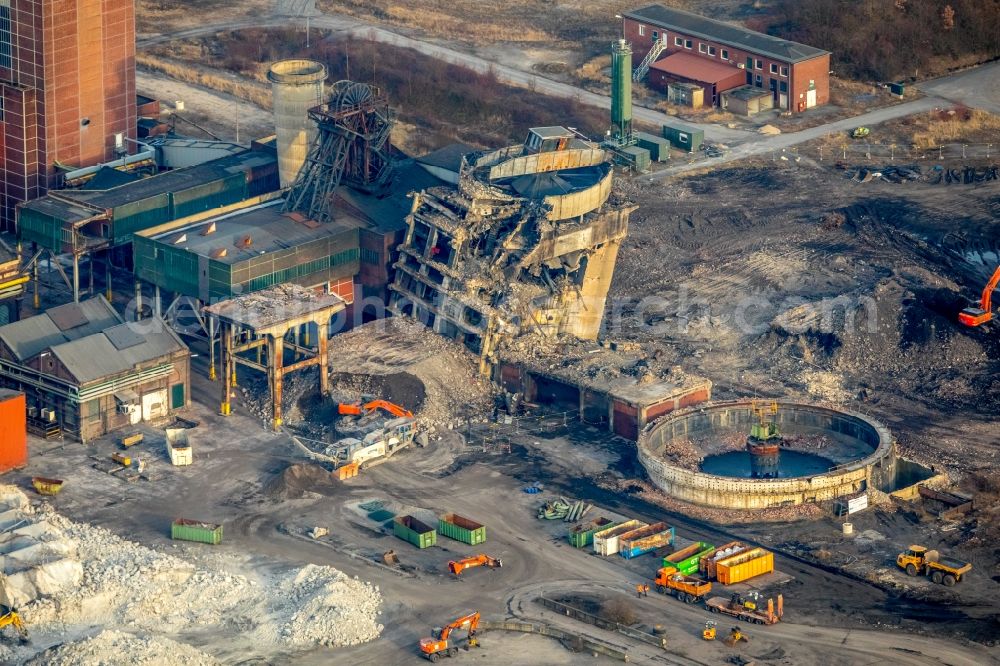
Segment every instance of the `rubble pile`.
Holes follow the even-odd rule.
[[[674,440],[666,447],[663,457],[672,464],[686,469],[695,470],[699,470],[702,462],[704,458],[703,451],[689,439],[685,438],[679,438]]]
[[[343,373],[381,375],[405,371],[419,379],[424,386],[424,400],[415,413],[419,426],[429,429],[456,427],[470,414],[478,416],[491,412],[493,405],[493,388],[488,380],[479,374],[478,359],[463,346],[436,334],[420,323],[408,318],[394,317],[386,320],[374,321],[340,335],[331,342],[331,367]]]
[[[313,368],[288,375],[282,388],[284,422],[311,437],[322,440],[333,428],[335,417],[334,401],[356,402],[365,394],[395,402],[415,412],[418,428],[432,431],[464,424],[468,414],[489,414],[493,406],[493,389],[489,381],[479,374],[477,359],[461,345],[437,335],[417,321],[400,316],[368,323],[334,337],[330,342],[331,397],[325,409],[316,409],[316,403],[306,407],[302,400],[317,392],[319,371]],[[272,409],[266,378],[253,377],[241,387],[243,402],[247,410],[268,424]],[[394,386],[402,386],[401,396],[392,395]]]
[[[61,529],[31,507],[25,495],[13,486],[2,486],[0,490],[0,590],[0,603],[8,607],[18,608],[40,597],[59,593],[78,585],[83,575],[83,569],[77,555],[76,544],[64,534]]]
[[[216,632],[235,630],[254,639],[261,646],[294,647],[355,645],[375,639],[384,628],[376,621],[382,599],[378,589],[330,567],[311,565],[280,575],[277,584],[227,572],[220,567],[205,568],[121,538],[103,528],[75,522],[55,512],[49,503],[32,507],[23,492],[12,486],[0,487],[0,499],[8,506],[16,506],[37,525],[45,525],[48,549],[61,553],[74,552],[80,571],[70,585],[51,586],[24,601],[18,609],[34,633],[65,632],[67,627],[112,624],[134,631],[155,633],[156,640],[112,633],[75,646],[66,646],[65,661],[43,663],[126,663],[87,658],[107,647],[137,641],[138,655],[150,654],[149,661],[132,661],[128,663],[175,663],[157,661],[161,643],[160,636],[188,632],[194,627]],[[215,663],[193,658],[184,663]]]
[[[374,622],[381,599],[377,586],[350,579],[344,574],[323,566],[309,564],[285,578],[277,587],[275,599],[280,600],[277,609],[279,615],[291,617],[280,629],[282,642],[295,646],[323,645],[328,646],[357,645],[374,639],[381,633],[383,626]]]
[[[46,651],[27,662],[27,666],[146,666],[215,666],[221,662],[191,646],[158,636],[144,636],[113,630],[105,630],[89,639],[64,644]]]

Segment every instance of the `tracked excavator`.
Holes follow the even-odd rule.
[[[974,327],[979,326],[993,319],[992,304],[991,305],[992,293],[1000,283],[1000,266],[998,266],[987,283],[977,304],[966,308],[961,311],[958,316],[960,323],[970,327]]]
[[[466,640],[469,647],[478,647],[478,640],[476,636],[480,620],[480,612],[470,612],[455,620],[443,628],[435,628],[432,637],[420,639],[419,644],[422,654],[432,662],[437,662],[442,656],[453,657],[458,654],[459,647],[456,641],[451,641],[451,634],[456,631],[466,631]]]
[[[474,556],[454,561],[449,561],[448,564],[449,571],[456,576],[460,575],[464,569],[482,566],[487,566],[492,569],[502,567],[502,562],[499,558],[495,558],[484,554]]]
[[[341,415],[353,415],[358,416],[367,414],[377,409],[381,409],[397,417],[403,417],[412,418],[414,413],[400,406],[382,399],[376,399],[364,404],[360,403],[338,403],[338,413]]]
[[[13,627],[18,633],[20,637],[20,641],[24,643],[28,642],[28,632],[16,609],[0,606],[0,631],[7,626]]]

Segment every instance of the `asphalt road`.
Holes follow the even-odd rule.
[[[985,65],[917,84],[917,88],[927,94],[1000,115],[1000,60]]]
[[[690,170],[784,150],[833,132],[848,130],[859,125],[871,125],[946,105],[950,102],[959,102],[1000,113],[1000,62],[931,81],[919,86],[927,97],[899,105],[877,109],[861,115],[828,123],[801,131],[773,136],[767,136],[714,124],[685,123],[704,130],[706,141],[727,144],[731,148],[723,157],[707,162],[699,160],[690,164],[681,164],[658,171],[650,180],[661,179]],[[610,98],[569,84],[510,67],[433,42],[402,34],[352,17],[317,14],[311,18],[311,26],[336,32],[349,34],[415,50],[426,55],[465,66],[480,72],[493,71],[500,80],[515,85],[532,88],[548,95],[572,98],[602,108],[610,108]],[[178,39],[198,37],[225,29],[302,25],[302,16],[274,15],[218,24],[208,24],[189,29],[137,39],[137,46],[141,48]],[[652,124],[660,124],[670,121],[672,117],[652,109],[634,106],[634,116],[638,120]]]

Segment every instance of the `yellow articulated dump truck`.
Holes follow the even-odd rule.
[[[923,546],[911,545],[908,550],[899,554],[896,561],[897,565],[910,576],[922,574],[931,578],[934,583],[942,584],[950,587],[961,581],[966,573],[972,570],[972,565],[952,558],[942,556],[935,550],[930,550]]]

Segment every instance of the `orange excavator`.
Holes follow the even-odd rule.
[[[998,266],[987,283],[983,291],[977,306],[972,306],[964,309],[959,313],[958,318],[961,323],[967,326],[974,327],[981,325],[993,319],[993,315],[991,303],[992,293],[1000,283],[1000,266]]]
[[[465,569],[482,566],[487,566],[490,568],[498,568],[502,567],[502,560],[483,554],[478,555],[454,561],[448,561],[448,567],[450,572],[457,576]]]
[[[358,403],[354,404],[342,403],[338,403],[338,413],[341,415],[359,415],[367,414],[377,409],[382,409],[391,414],[397,417],[403,417],[412,418],[414,414],[410,411],[393,403],[381,399],[377,399],[364,404]]]
[[[442,656],[453,657],[458,654],[458,646],[449,640],[453,631],[467,631],[466,637],[469,647],[478,647],[478,642],[476,635],[480,619],[480,612],[470,612],[442,628],[434,628],[433,637],[420,639],[419,644],[422,654],[432,662],[437,662]]]

